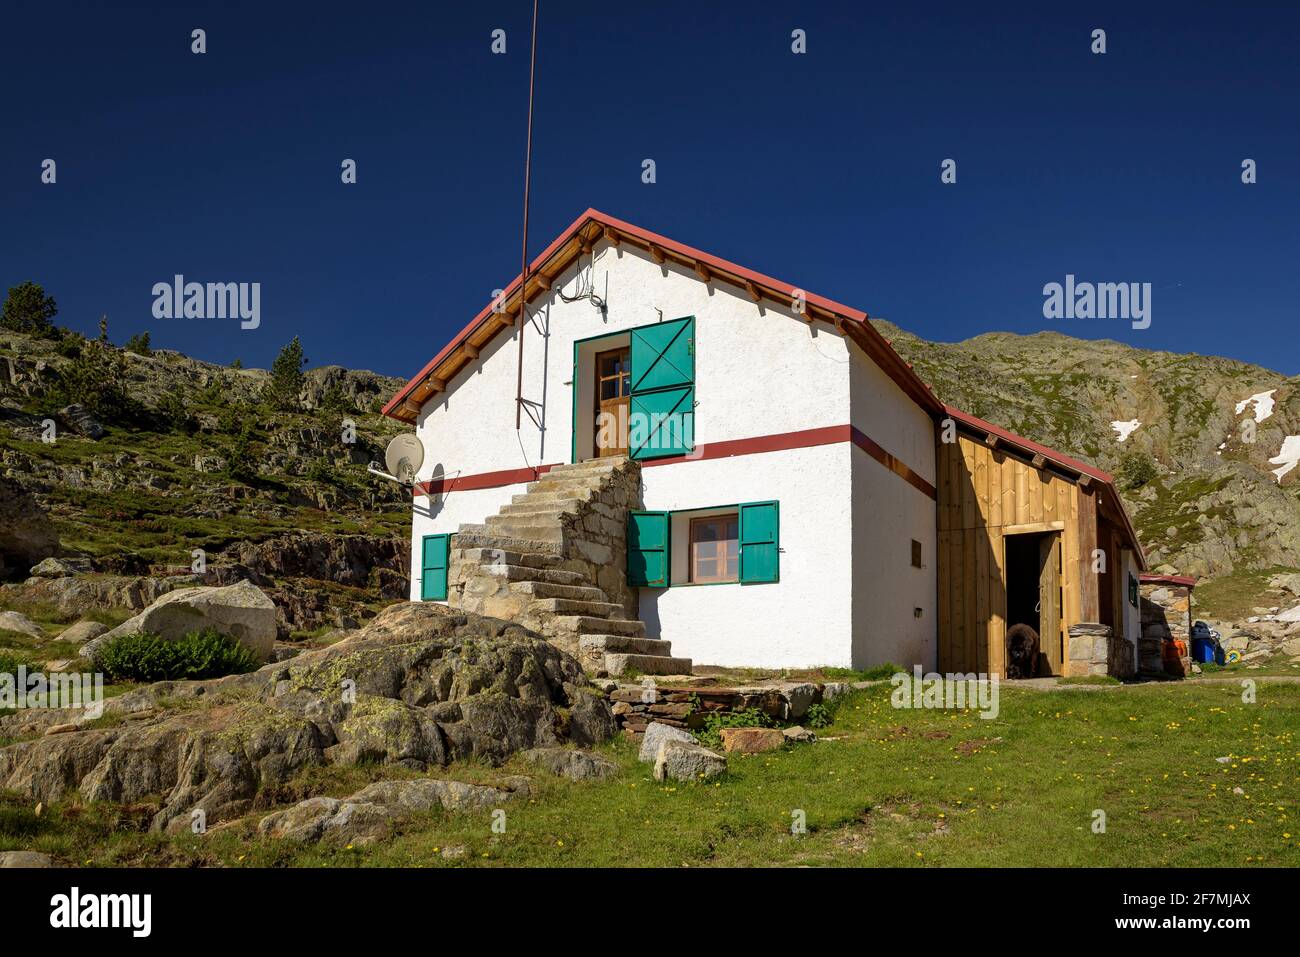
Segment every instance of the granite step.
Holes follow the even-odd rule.
[[[588,616],[572,616],[558,615],[552,620],[556,630],[575,634],[613,634],[640,637],[644,635],[645,627],[644,623],[638,620],[600,618]]]
[[[624,653],[605,654],[605,671],[611,676],[621,675],[631,671],[649,675],[689,675],[693,664],[691,659]]]
[[[582,635],[579,640],[579,647],[585,658],[588,653],[623,653],[667,657],[671,652],[671,641],[667,640],[619,635],[601,634],[597,635]]]
[[[530,609],[536,612],[562,616],[575,615],[606,619],[625,613],[621,605],[604,601],[597,601],[563,598],[542,598],[529,603]]]
[[[602,603],[608,601],[604,590],[593,586],[558,584],[540,581],[512,581],[508,587],[513,592],[529,595],[539,599],[547,598],[564,599]]]

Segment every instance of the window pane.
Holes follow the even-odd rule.
[[[603,379],[600,383],[600,398],[603,400],[613,399],[619,396],[618,385],[618,380],[614,379]]]
[[[708,580],[718,578],[718,565],[716,560],[712,559],[697,559],[695,572],[697,580]]]

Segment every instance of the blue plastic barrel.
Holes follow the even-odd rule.
[[[1194,637],[1192,640],[1192,656],[1193,660],[1199,663],[1215,663],[1216,653],[1215,645],[1211,639],[1203,637]]]

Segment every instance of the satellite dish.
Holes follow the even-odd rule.
[[[396,436],[388,445],[385,454],[385,463],[390,474],[406,484],[414,484],[416,476],[424,461],[424,450],[422,442],[416,435],[408,433]]]

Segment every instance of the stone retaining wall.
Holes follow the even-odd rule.
[[[1142,584],[1140,604],[1142,634],[1139,666],[1142,673],[1184,675],[1190,672],[1190,643],[1192,623],[1191,586],[1152,582]],[[1172,642],[1182,642],[1178,655],[1168,652]]]
[[[703,727],[707,712],[741,712],[755,709],[778,721],[797,722],[803,719],[814,704],[829,702],[847,691],[850,686],[842,683],[785,682],[757,686],[727,687],[704,685],[658,685],[648,678],[641,683],[619,683],[609,694],[617,724],[626,736],[638,737],[649,724],[655,722],[692,730]]]

